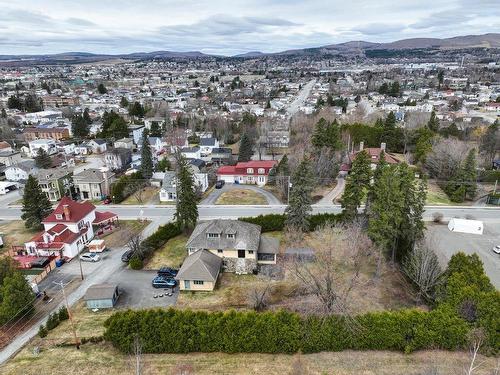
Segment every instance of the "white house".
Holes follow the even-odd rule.
[[[200,145],[199,143],[200,148],[201,156],[206,156],[211,154],[213,149],[215,148],[219,148],[219,143],[218,139],[214,138],[200,138]]]
[[[18,189],[18,185],[16,182],[4,181],[0,181],[0,195],[4,195],[10,192],[11,191],[16,190]]]
[[[160,153],[163,148],[163,143],[160,137],[149,137],[148,139],[152,152],[157,154]]]
[[[141,143],[142,138],[145,127],[142,125],[130,125],[129,128],[130,132],[130,136],[131,136],[135,144],[138,145]]]
[[[45,152],[50,155],[55,154],[57,153],[57,149],[55,140],[51,139],[38,139],[36,140],[30,141],[28,145],[29,146],[29,150],[31,157],[34,157],[38,155],[39,149],[44,149]]]
[[[187,159],[200,159],[201,157],[201,152],[200,147],[183,147],[185,148],[181,148],[181,154]]]
[[[94,140],[90,140],[87,144],[91,149],[93,153],[100,154],[106,152],[107,148],[107,145],[105,140],[101,139],[92,139]]]
[[[43,220],[44,230],[36,235],[29,241],[24,244],[28,255],[43,256],[59,256],[71,259],[84,249],[85,245],[93,239],[94,235],[93,225],[98,225],[104,222],[118,219],[115,214],[108,212],[101,213],[96,211],[95,206],[88,201],[80,202],[73,201],[68,197],[63,197],[54,211]]]
[[[175,172],[167,171],[164,175],[162,186],[159,193],[159,198],[161,202],[167,202],[176,200],[176,185],[177,181],[175,176]],[[197,189],[201,192],[205,192],[208,188],[208,173],[193,173],[194,184]]]
[[[6,167],[5,172],[5,176],[6,180],[11,181],[17,182],[22,181],[28,179],[29,175],[33,175],[37,173],[38,169],[35,165],[34,160],[25,160],[25,161]]]

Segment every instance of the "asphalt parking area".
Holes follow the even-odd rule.
[[[107,282],[119,285],[120,296],[116,306],[118,308],[139,308],[162,307],[172,306],[176,303],[179,291],[177,286],[173,291],[169,289],[157,289],[152,287],[151,282],[156,275],[156,271],[132,270],[124,267],[121,271],[111,275]],[[170,296],[166,294],[171,293],[173,294]]]
[[[452,255],[460,251],[469,254],[477,253],[481,259],[486,273],[495,287],[500,289],[500,255],[493,253],[492,248],[496,245],[500,245],[500,224],[496,223],[484,222],[484,232],[482,235],[459,233],[450,231],[445,224],[437,225],[433,224],[429,224],[427,228],[427,237],[431,242],[444,268]]]

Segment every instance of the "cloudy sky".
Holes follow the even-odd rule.
[[[353,40],[380,42],[415,37],[447,37],[459,35],[500,32],[500,0],[358,0],[354,1],[336,0],[86,0],[0,0],[0,54],[37,54],[79,51],[98,53],[123,53],[162,50],[183,51],[197,50],[202,52],[229,55],[251,51],[275,52],[288,49],[318,46]]]

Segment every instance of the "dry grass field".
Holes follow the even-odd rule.
[[[215,204],[220,205],[263,205],[267,204],[266,198],[261,194],[252,190],[246,189],[240,188],[242,189],[234,189],[225,192],[220,195]]]

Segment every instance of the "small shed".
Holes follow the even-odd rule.
[[[118,286],[114,284],[96,284],[89,287],[83,299],[86,301],[87,308],[92,309],[96,309],[113,308],[118,300],[119,295]]]
[[[105,244],[104,240],[100,239],[98,240],[93,240],[89,242],[88,246],[89,252],[103,252],[105,249]]]
[[[448,224],[448,229],[453,232],[465,233],[472,234],[476,234],[483,235],[484,226],[482,221],[456,218],[451,218]]]

